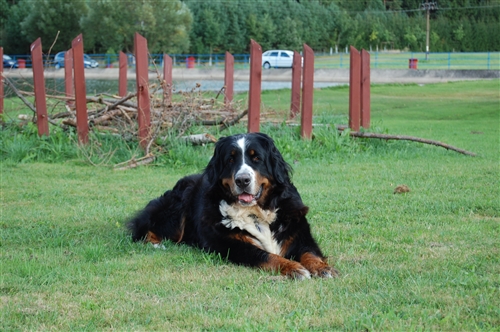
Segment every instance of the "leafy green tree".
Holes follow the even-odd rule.
[[[223,29],[224,33],[226,50],[232,53],[241,53],[245,52],[249,50],[249,40],[245,40],[246,33],[245,22],[245,17],[244,13],[239,10],[237,2],[223,2],[223,7],[225,14],[225,19],[223,23]]]
[[[8,17],[10,16],[10,8],[6,0],[0,0],[0,46],[4,46],[5,42],[6,35],[5,28],[8,21]]]
[[[28,14],[22,21],[20,25],[22,33],[31,43],[41,36],[43,51],[48,52],[53,43],[52,53],[67,49],[71,47],[71,42],[81,31],[79,23],[80,17],[86,14],[88,9],[86,3],[82,1],[60,0],[40,0],[36,1],[23,1],[21,6],[26,6],[28,10]]]
[[[87,16],[82,19],[82,25],[88,45],[96,52],[105,52],[109,49],[120,50],[131,52],[133,48],[134,35],[136,31],[148,39],[148,48],[150,53],[158,53],[162,52],[179,53],[186,52],[189,48],[189,32],[193,18],[188,8],[178,0],[150,0],[134,1],[88,0],[89,12]]]

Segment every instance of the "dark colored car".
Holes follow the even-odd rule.
[[[56,54],[54,58],[54,65],[56,69],[63,68],[64,68],[64,61],[65,51]],[[95,68],[99,66],[98,62],[92,59],[86,54],[84,54],[84,67],[87,68]]]
[[[18,68],[18,64],[16,60],[12,59],[11,57],[7,55],[3,55],[3,67],[6,68]]]

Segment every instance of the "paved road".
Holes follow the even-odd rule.
[[[495,70],[403,70],[371,69],[371,83],[430,83],[456,81],[490,79],[500,79],[500,71]],[[224,80],[224,69],[197,69],[173,68],[173,80]],[[314,82],[345,83],[349,82],[349,69],[316,69],[314,75]],[[291,81],[291,69],[271,69],[262,71],[262,81],[266,81],[287,82]],[[118,79],[118,68],[107,68],[105,69],[85,69],[85,77],[88,79]],[[7,69],[4,73],[6,77],[18,77],[32,78],[32,73],[31,69]],[[46,78],[64,78],[64,69],[52,69],[52,68],[45,71]],[[248,81],[249,75],[249,70],[235,70],[234,77],[234,81]],[[128,80],[134,79],[136,72],[132,69],[128,69]],[[154,72],[150,72],[149,78],[152,81],[157,79],[158,74]]]

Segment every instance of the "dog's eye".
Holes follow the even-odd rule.
[[[234,158],[230,158],[228,161],[228,163],[232,164],[233,162],[234,164]]]
[[[259,162],[260,160],[260,158],[256,156],[255,156],[252,158],[253,162]]]

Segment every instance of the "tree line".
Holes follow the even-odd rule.
[[[148,48],[151,53],[222,53],[226,51],[236,54],[249,52],[249,42],[251,38],[260,43],[263,49],[284,49],[301,50],[304,42],[318,52],[327,52],[331,49],[342,50],[351,44],[359,49],[393,49],[415,51],[426,51],[426,10],[422,9],[422,4],[429,0],[212,0],[120,0],[0,0],[0,43],[6,54],[28,54],[30,44],[40,36],[43,42],[43,51],[55,53],[70,48],[72,39],[83,32],[85,52],[115,54],[119,51],[131,52],[133,48],[133,36],[136,31],[148,39]],[[500,35],[498,31],[500,16],[500,0],[438,0],[436,10],[430,11],[430,35],[429,42],[431,52],[466,51],[500,51]]]

